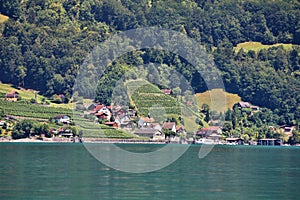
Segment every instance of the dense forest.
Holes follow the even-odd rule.
[[[175,30],[187,35],[202,44],[208,52],[212,54],[216,65],[221,71],[226,90],[230,92],[239,94],[243,99],[257,105],[271,109],[276,115],[281,116],[277,123],[296,125],[300,118],[300,57],[300,2],[290,0],[267,1],[257,0],[250,1],[220,0],[100,0],[38,0],[34,1],[24,0],[2,0],[0,4],[0,13],[9,17],[7,22],[0,24],[0,81],[22,87],[35,89],[48,96],[64,93],[67,97],[72,97],[72,88],[79,68],[82,64],[84,59],[94,47],[115,33],[133,28],[155,26]],[[150,49],[144,49],[127,55],[115,61],[109,72],[105,74],[100,82],[97,99],[105,103],[109,103],[113,88],[120,75],[124,73],[130,66],[145,64],[153,62],[167,66],[183,75],[191,84],[195,92],[202,92],[207,89],[200,74],[185,60],[177,55],[168,52]],[[287,49],[280,46],[261,50],[257,52],[240,50],[235,52],[233,47],[242,42],[255,41],[265,44],[286,43],[294,44],[293,49]],[[93,78],[94,65],[89,65],[89,78]],[[165,74],[162,69],[154,73]],[[164,78],[168,79],[171,74],[166,74]],[[87,82],[87,91],[89,86],[87,80],[82,80]],[[87,92],[87,97],[93,96]]]

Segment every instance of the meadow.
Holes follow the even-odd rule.
[[[234,49],[236,53],[241,49],[242,49],[246,52],[252,50],[256,52],[258,52],[263,49],[267,49],[273,47],[283,46],[284,48],[288,50],[292,50],[292,48],[293,44],[287,44],[279,43],[271,45],[265,45],[259,42],[245,42],[237,45]]]

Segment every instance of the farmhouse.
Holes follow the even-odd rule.
[[[127,115],[123,116],[117,116],[115,120],[115,121],[118,125],[120,128],[125,129],[132,130],[134,127],[133,123]]]
[[[115,122],[105,122],[105,125],[116,128],[118,128],[118,124]]]
[[[238,104],[237,104],[239,108],[250,108],[250,103],[248,102],[238,102]]]
[[[163,140],[165,137],[163,133],[155,129],[139,129],[137,130],[133,133],[141,137],[146,137],[151,138],[157,140]]]
[[[101,107],[99,104],[99,108],[101,108],[97,111],[96,109],[96,114],[95,114],[98,118],[107,120],[111,120],[110,119],[112,115],[111,114],[111,112],[108,107],[104,106]]]
[[[204,127],[197,131],[196,135],[201,137],[203,138],[208,137],[213,134],[217,135],[221,135],[222,133],[222,128],[219,126],[211,126],[207,128],[204,128]]]
[[[70,117],[67,115],[58,115],[54,117],[54,118],[57,123],[61,123],[68,124],[70,123]]]
[[[176,126],[175,122],[164,122],[162,128],[162,129],[166,129],[171,131],[175,133],[176,133]]]
[[[170,95],[174,94],[173,93],[171,89],[162,89],[161,91],[165,94]]]
[[[144,127],[148,127],[150,124],[155,122],[156,121],[152,118],[148,117],[142,117],[138,122],[138,127],[141,127],[139,128]]]
[[[226,142],[230,144],[239,144],[240,145],[244,144],[244,140],[240,138],[226,138]]]
[[[16,101],[18,100],[19,94],[19,93],[15,91],[13,91],[6,93],[6,97],[5,95],[7,101],[17,102]]]

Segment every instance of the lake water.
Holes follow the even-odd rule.
[[[182,157],[172,164],[158,171],[148,173],[136,174],[117,171],[106,166],[95,159],[85,148],[82,144],[2,143],[0,147],[0,199],[29,199],[48,200],[69,199],[73,200],[94,199],[108,200],[115,199],[135,199],[139,200],[146,199],[198,199],[300,199],[300,147],[268,147],[246,146],[215,146],[211,152],[204,159],[199,159],[198,155],[200,146],[191,146]],[[142,149],[154,150],[160,147],[159,145],[141,145],[125,144],[120,147],[138,151]],[[181,148],[178,144],[177,148]]]

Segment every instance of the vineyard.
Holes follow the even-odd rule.
[[[163,111],[168,115],[172,114],[179,115],[181,114],[181,108],[180,103],[176,101],[176,99],[172,97],[161,92],[161,90],[156,86],[146,81],[143,81],[139,80],[137,81],[131,81],[126,84],[128,93],[135,105],[137,109],[142,116],[147,116],[149,112],[153,111],[154,110],[159,110]]]
[[[74,120],[77,127],[80,132],[81,130],[83,134],[83,138],[114,138],[131,139],[136,137],[136,135],[130,133],[124,132],[126,131],[116,129],[108,126],[96,123],[94,123],[86,119],[79,116],[74,116]]]
[[[0,100],[0,110],[3,110],[6,115],[20,116],[24,117],[40,119],[48,119],[60,114],[73,115],[72,110],[63,108],[56,108],[48,106],[35,104],[32,104],[28,102],[24,102],[20,101],[16,102],[9,102],[4,100]]]

